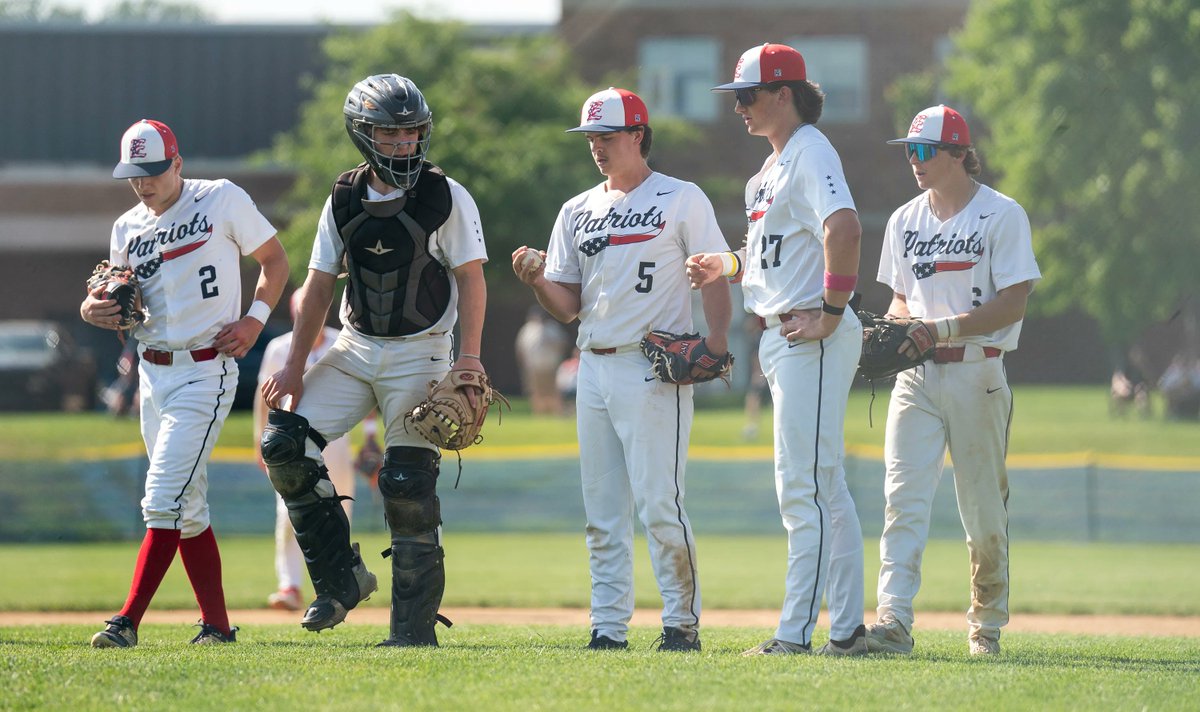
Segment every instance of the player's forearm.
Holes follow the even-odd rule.
[[[261,301],[273,309],[278,303],[289,278],[289,265],[286,252],[277,238],[272,238],[265,243],[252,253],[252,257],[260,264],[260,272],[254,293],[254,301]]]
[[[458,315],[460,340],[458,354],[478,357],[480,352],[487,296],[486,283],[483,274],[481,261],[474,261],[453,269],[453,273],[458,289]]]
[[[957,317],[959,337],[974,336],[991,333],[1015,323],[1024,317],[1031,284],[1027,281],[1009,287],[999,292],[995,298]]]
[[[861,227],[856,213],[849,209],[842,209],[831,215],[824,223],[825,236],[824,247],[826,272],[824,298],[827,303],[836,308],[840,308],[845,306],[854,290],[857,279],[860,255]]]
[[[581,309],[581,285],[556,282],[543,277],[533,286],[533,290],[539,304],[556,319],[563,323],[570,323],[577,318]]]
[[[311,269],[303,287],[302,297],[298,306],[293,329],[293,336],[286,362],[287,366],[303,372],[305,365],[319,334],[324,327],[336,280],[335,275]]]
[[[728,283],[724,280],[718,280],[701,287],[701,300],[708,331],[707,339],[711,348],[719,352],[728,349],[728,332],[731,321],[732,311],[732,305]]]

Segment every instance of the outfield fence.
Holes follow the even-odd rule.
[[[1010,465],[1010,533],[1011,539],[1122,542],[1200,542],[1200,471],[1116,466],[1060,458],[1049,463]],[[73,462],[0,462],[0,542],[140,539],[143,529],[139,507],[147,462],[142,455]],[[458,487],[454,487],[458,466],[452,452],[443,460],[439,490],[446,529],[458,531],[537,532],[582,532],[584,520],[577,455],[560,453],[540,456],[477,457],[467,450]],[[769,457],[736,454],[693,458],[688,466],[686,506],[696,534],[768,534],[781,532]],[[214,526],[222,534],[265,534],[274,530],[274,494],[265,476],[253,463],[250,453],[220,452],[209,467],[209,498]],[[875,456],[849,455],[845,469],[866,537],[878,537],[883,523],[883,465]],[[931,538],[962,538],[953,485],[952,466],[948,465],[934,501]],[[356,482],[354,528],[364,532],[384,531],[381,496],[364,478]]]

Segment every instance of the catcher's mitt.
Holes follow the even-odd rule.
[[[115,300],[121,308],[118,330],[129,331],[144,319],[142,293],[138,280],[131,267],[110,265],[108,261],[104,260],[96,266],[92,274],[87,281],[88,292],[94,291],[97,287],[103,287],[100,298]]]
[[[858,313],[863,326],[862,350],[858,370],[859,374],[868,380],[889,378],[902,371],[915,367],[933,356],[936,344],[936,336],[924,323],[913,319],[896,319],[880,316],[864,311]],[[900,352],[901,347],[907,342],[911,343],[917,356],[911,357]]]
[[[663,382],[683,385],[705,382],[720,378],[728,384],[734,358],[729,352],[718,357],[709,349],[704,338],[697,333],[687,334],[675,334],[665,331],[649,331],[640,343],[642,352],[649,359],[653,375]]]
[[[405,415],[405,428],[410,424],[426,439],[441,449],[460,450],[483,440],[480,432],[490,406],[498,400],[508,406],[508,400],[492,387],[490,380],[484,372],[464,369],[452,371],[441,381],[430,381],[428,397]],[[475,406],[472,407],[465,392],[466,388],[475,388]]]

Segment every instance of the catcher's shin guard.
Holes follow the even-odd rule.
[[[390,550],[392,562],[392,587],[390,633],[388,638],[379,645],[383,647],[437,646],[438,642],[434,628],[438,619],[448,624],[438,613],[445,586],[444,551],[442,547],[425,539],[436,539],[436,535],[432,532],[423,537],[394,540]]]
[[[268,473],[273,484],[283,499],[300,549],[303,554],[317,598],[310,606],[301,622],[306,629],[317,631],[333,627],[345,619],[347,613],[377,588],[376,578],[365,567],[356,549],[350,542],[349,522],[325,468],[309,458],[302,458],[296,462],[268,465]]]

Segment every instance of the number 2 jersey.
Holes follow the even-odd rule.
[[[757,174],[748,181],[745,196],[748,225],[744,271],[742,282],[746,310],[763,317],[781,314],[791,310],[819,307],[824,293],[824,221],[840,209],[856,210],[838,155],[826,136],[812,125],[802,124],[793,134],[778,157],[772,153]]]
[[[684,265],[687,256],[701,252],[717,252],[729,250],[708,199],[697,185],[654,172],[631,192],[608,191],[603,183],[565,202],[553,229],[547,251],[546,278],[556,282],[581,284],[580,328],[577,343],[580,349],[620,347],[638,343],[649,330],[692,331],[691,293]]]
[[[140,202],[114,222],[110,245],[110,263],[132,266],[142,287],[146,319],[132,334],[145,345],[162,350],[189,350],[211,346],[216,334],[226,325],[241,318],[241,257],[251,254],[277,233],[244,190],[227,180],[184,179],[180,198],[160,216],[155,216]]]

